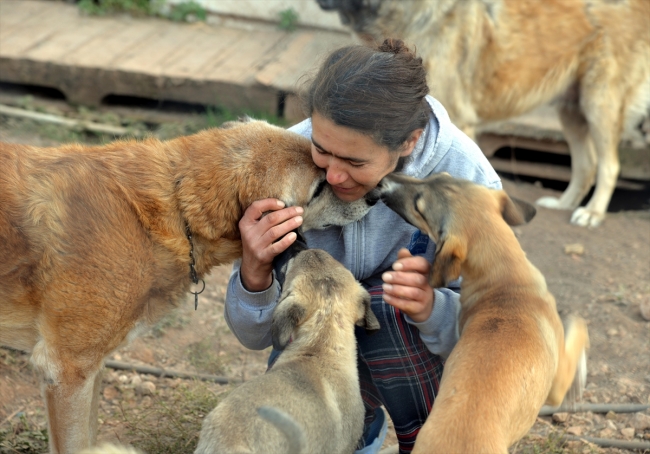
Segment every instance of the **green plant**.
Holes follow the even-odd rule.
[[[191,365],[194,366],[199,373],[206,373],[216,375],[224,375],[226,372],[226,368],[218,353],[220,348],[218,340],[214,337],[209,337],[197,342],[193,343],[188,346],[188,352],[187,357]]]
[[[151,0],[79,0],[78,5],[79,9],[84,12],[91,15],[105,15],[119,13],[127,13],[135,15],[150,15],[154,13],[154,9]]]
[[[278,27],[282,30],[292,32],[296,30],[298,24],[299,16],[295,9],[292,6],[286,9],[279,12],[279,22]]]
[[[207,12],[201,5],[193,1],[176,4],[171,6],[171,10],[167,16],[170,19],[174,21],[187,21],[192,22],[198,20],[206,21],[207,16]]]

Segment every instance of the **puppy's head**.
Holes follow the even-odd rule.
[[[288,261],[284,289],[274,313],[271,328],[273,347],[277,350],[283,350],[292,338],[305,337],[317,338],[321,331],[336,329],[353,329],[353,325],[362,326],[370,333],[379,329],[379,323],[370,307],[370,295],[354,278],[352,274],[326,252],[318,249],[308,249],[300,252]]]
[[[489,189],[466,180],[457,179],[444,172],[421,180],[398,174],[390,174],[383,179],[378,187],[382,201],[405,220],[425,233],[436,242],[436,254],[430,277],[430,284],[435,288],[444,286],[460,276],[461,267],[467,256],[469,243],[481,236],[489,223],[504,222],[511,226],[527,223],[534,217],[536,210],[531,204],[511,198],[503,191]]]

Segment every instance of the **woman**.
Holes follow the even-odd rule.
[[[290,129],[312,139],[312,156],[316,165],[326,170],[327,180],[339,198],[346,201],[357,200],[373,189],[384,176],[396,169],[419,179],[442,171],[494,188],[501,188],[500,179],[475,143],[452,125],[444,108],[430,96],[422,61],[399,40],[389,40],[374,49],[363,46],[344,47],[331,53],[309,85],[305,95],[305,106],[310,118]],[[381,323],[381,331],[369,337],[358,330],[359,370],[363,398],[367,408],[366,430],[358,452],[378,452],[385,435],[385,417],[379,406],[384,405],[394,423],[401,452],[411,452],[417,434],[433,403],[442,373],[443,361],[457,341],[458,287],[433,289],[427,283],[436,244],[379,202],[362,220],[347,226],[307,232],[305,236],[308,247],[325,249],[347,267],[372,295],[372,308]],[[254,202],[246,211],[239,224],[243,246],[242,262],[236,263],[228,286],[225,314],[227,322],[242,344],[251,349],[263,349],[271,345],[270,325],[272,314],[280,293],[280,285],[273,270],[273,258],[295,241],[296,235],[291,231],[300,226],[302,209],[298,207],[285,207],[275,198]]]

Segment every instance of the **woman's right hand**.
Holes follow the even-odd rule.
[[[303,220],[302,216],[303,208],[295,206],[284,208],[284,203],[277,199],[270,198],[256,201],[248,207],[239,223],[239,228],[242,241],[242,258],[240,274],[243,285],[248,291],[259,292],[269,288],[273,281],[272,272],[274,258],[290,246],[298,236],[292,231],[301,225]]]

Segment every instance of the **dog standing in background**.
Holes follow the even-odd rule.
[[[262,121],[247,120],[164,142],[154,139],[139,141],[118,141],[104,146],[64,145],[49,149],[0,142],[0,345],[31,352],[31,362],[42,376],[42,393],[46,404],[51,454],[73,454],[95,443],[99,394],[104,357],[151,326],[183,300],[193,282],[208,274],[214,266],[230,263],[241,256],[241,240],[238,223],[245,210],[255,201],[273,196],[286,204],[304,207],[302,230],[352,222],[366,214],[372,203],[364,199],[350,203],[341,202],[326,183],[325,172],[312,162],[310,140]]]
[[[379,329],[379,323],[370,307],[370,295],[354,278],[352,274],[326,252],[318,249],[306,249],[288,261],[283,291],[273,315],[271,331],[274,349],[283,351],[269,371],[237,387],[205,418],[195,454],[227,453],[232,454],[254,453],[259,454],[353,454],[362,435],[365,413],[358,378],[355,324],[371,332]]]
[[[548,290],[543,275],[530,263],[510,227],[528,222],[535,214],[534,206],[510,199],[504,191],[490,189],[443,173],[421,180],[396,174],[389,175],[380,182],[381,198],[385,204],[410,223],[431,237],[437,244],[429,284],[437,289],[461,277],[459,328],[460,337],[445,364],[438,394],[428,417],[417,436],[413,454],[484,453],[507,454],[509,447],[528,432],[544,403],[554,406],[581,396],[586,376],[586,353],[589,343],[586,321],[576,317],[569,319],[566,332],[558,314],[554,297]]]
[[[363,41],[370,42],[397,37],[416,47],[427,68],[431,93],[446,107],[453,122],[473,138],[478,125],[519,115],[549,102],[556,102],[565,138],[570,148],[572,164],[571,182],[560,198],[545,197],[536,201],[540,206],[574,211],[570,222],[581,226],[595,227],[602,222],[615,187],[620,167],[617,147],[624,129],[633,130],[650,112],[650,2],[645,0],[330,0],[316,0],[324,10],[337,10],[342,18]],[[586,207],[578,207],[595,182],[596,188]]]

